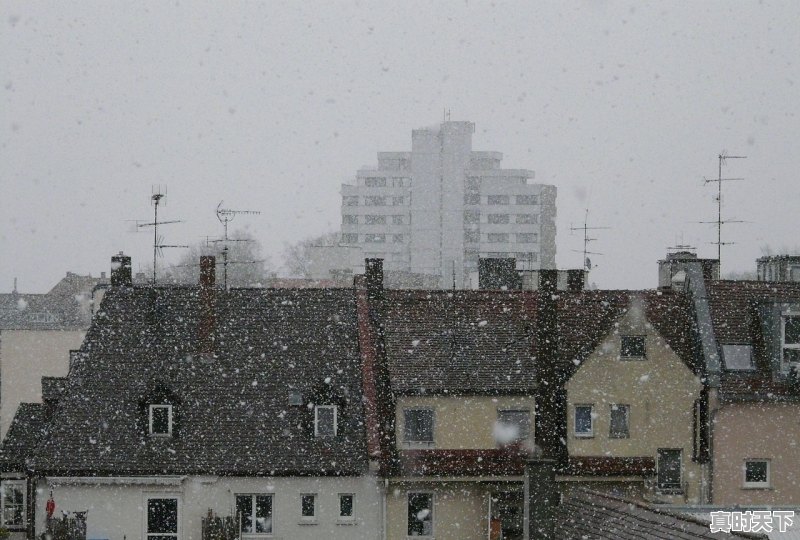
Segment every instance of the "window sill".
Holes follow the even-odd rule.
[[[305,519],[307,520],[302,520],[298,521],[298,525],[302,526],[317,525],[318,525],[318,521],[315,519]]]
[[[765,485],[743,485],[740,489],[747,490],[774,490],[773,486],[772,486],[768,484],[763,484]]]
[[[357,522],[353,519],[345,520],[341,519],[336,521],[336,525],[351,526],[355,526]]]
[[[594,435],[592,434],[576,434],[578,433],[574,434],[574,438],[579,439],[589,439],[594,438]]]
[[[684,490],[681,488],[668,488],[656,487],[656,493],[662,495],[684,495]]]

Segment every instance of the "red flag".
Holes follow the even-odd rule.
[[[46,504],[46,509],[47,517],[51,519],[55,510],[55,502],[53,498],[53,491],[51,488],[50,492],[50,496]]]

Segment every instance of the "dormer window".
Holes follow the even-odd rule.
[[[722,344],[723,359],[726,369],[732,371],[750,370],[754,369],[752,358],[752,346],[741,344]]]
[[[791,362],[795,363],[800,362],[800,315],[784,315],[782,318],[782,365],[784,370],[788,369]]]
[[[334,405],[317,405],[315,408],[315,437],[335,437],[337,433],[337,407]]]
[[[620,356],[624,359],[643,359],[646,355],[646,343],[645,336],[624,335],[620,337],[621,343]]]
[[[148,423],[150,435],[156,437],[171,437],[173,432],[173,409],[171,404],[151,404],[149,408]]]

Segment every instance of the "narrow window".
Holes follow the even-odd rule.
[[[305,520],[312,520],[316,518],[316,494],[302,494],[301,497],[301,518]]]
[[[658,457],[657,462],[657,482],[659,490],[672,491],[680,491],[682,474],[681,468],[681,458],[682,450],[678,449],[658,449],[657,453]]]
[[[407,511],[407,536],[433,536],[433,497],[432,493],[408,492]]]
[[[10,529],[18,529],[25,526],[25,506],[26,484],[25,480],[2,480],[2,525]]]
[[[609,438],[629,438],[629,405],[617,404],[611,404],[610,425],[610,429]]]
[[[315,407],[315,437],[335,437],[337,433],[337,407],[333,405],[319,405]]]
[[[166,404],[151,404],[149,407],[149,434],[153,436],[168,437],[172,435],[173,425],[173,416],[172,405]]]
[[[339,519],[343,521],[348,521],[354,519],[354,494],[339,494]]]
[[[260,494],[247,494],[243,495],[236,495],[236,510],[241,529],[241,533],[245,535],[250,534],[271,534],[273,531],[273,504],[272,495]]]
[[[769,460],[761,459],[750,459],[745,461],[744,470],[744,482],[743,487],[748,488],[765,488],[770,486],[770,464]]]
[[[173,497],[165,497],[163,498],[149,498],[147,501],[147,538],[154,540],[177,540],[178,536],[178,499]]]
[[[793,362],[800,362],[800,316],[784,316],[782,319],[782,360],[784,364],[784,370],[788,368],[788,363]]]
[[[576,405],[574,409],[574,433],[576,437],[593,437],[593,405]]]
[[[531,420],[530,411],[526,409],[520,410],[499,410],[495,436],[496,441],[502,445],[523,441],[528,439],[530,435]]]
[[[404,441],[410,443],[417,443],[432,444],[434,441],[434,411],[431,409],[404,409]]]
[[[645,336],[621,336],[621,357],[626,359],[643,358],[646,356],[646,345]]]

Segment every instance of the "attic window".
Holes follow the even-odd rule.
[[[303,406],[303,397],[301,392],[297,390],[290,390],[288,397],[289,401],[289,405],[294,406]]]
[[[620,356],[625,359],[645,358],[646,354],[646,345],[645,336],[621,336],[621,349]]]
[[[782,320],[782,361],[785,369],[788,369],[789,363],[795,362],[800,362],[800,315],[783,315]]]
[[[737,371],[742,370],[750,370],[754,369],[752,358],[752,346],[740,344],[723,344],[722,347],[724,363],[727,370]]]
[[[315,437],[335,437],[337,433],[337,407],[334,405],[319,405],[315,407]]]
[[[149,408],[148,423],[150,436],[167,437],[172,436],[173,426],[173,414],[172,405],[168,404],[151,404]]]

